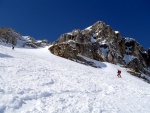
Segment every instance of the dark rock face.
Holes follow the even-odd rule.
[[[69,59],[76,61],[80,61],[81,59],[81,55],[95,60],[108,62],[116,64],[118,63],[126,66],[133,69],[137,72],[145,72],[148,67],[149,65],[150,67],[150,48],[149,50],[145,50],[140,44],[133,39],[131,38],[123,38],[120,34],[119,32],[115,31],[109,26],[104,23],[105,22],[98,21],[93,25],[83,30],[74,30],[70,33],[68,33],[61,35],[59,39],[53,43],[51,47],[49,49],[53,54]]]
[[[90,58],[101,61],[108,61],[108,60],[112,61],[113,60],[114,64],[118,58],[117,58],[118,56],[114,54],[113,49],[115,49],[114,43],[115,44],[117,45],[117,43],[120,39],[121,41],[120,35],[119,33],[115,33],[111,28],[104,23],[100,21],[99,21],[89,28],[88,28],[84,30],[75,30],[70,33],[66,34],[64,34],[56,41],[54,43],[50,50],[55,46],[59,46],[59,48],[63,48],[61,47],[62,45],[64,46],[67,44],[69,44],[70,47],[74,48],[74,51],[78,52],[77,53]],[[66,52],[62,54],[67,54],[66,51],[62,50],[64,52]],[[116,59],[111,59],[114,57]],[[63,55],[59,55],[57,56],[61,56]],[[58,48],[57,50],[54,51],[58,51]],[[112,49],[112,51],[109,50]],[[121,48],[116,48],[119,49]]]
[[[14,30],[9,28],[0,28],[0,37],[1,41],[12,44],[12,45],[16,45],[17,43],[17,39],[21,39],[23,37],[21,35]]]

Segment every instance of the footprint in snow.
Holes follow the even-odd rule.
[[[54,84],[54,80],[52,78],[51,81],[46,83],[43,83],[42,86],[49,85],[50,85]]]
[[[4,90],[2,89],[0,89],[0,93],[4,93]]]
[[[39,97],[41,98],[44,97],[48,97],[52,95],[52,93],[46,92],[42,92]]]
[[[24,93],[24,91],[18,91],[17,94],[23,95]]]

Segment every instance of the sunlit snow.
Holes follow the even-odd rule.
[[[48,51],[48,47],[39,49],[14,48],[16,49],[12,51],[11,47],[0,45],[0,113],[150,113],[150,85],[142,80],[127,73],[125,68],[122,68],[118,65],[114,65],[109,63],[94,61],[98,63],[103,68],[95,68],[77,63],[54,55]],[[122,78],[117,78],[117,69],[120,69],[122,72]],[[85,58],[89,61],[91,59]]]

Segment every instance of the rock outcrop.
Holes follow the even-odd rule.
[[[8,28],[0,28],[0,41],[14,45],[18,44],[17,43],[17,39],[21,39],[22,37],[19,33],[12,29]]]
[[[22,47],[27,47],[25,46],[35,48],[49,46],[50,44],[51,43],[47,40],[38,40],[38,41],[33,38],[34,37],[27,36],[23,36],[22,39],[22,41],[24,41],[22,45]]]
[[[120,32],[116,31],[114,31],[111,27],[107,25],[103,22],[102,21],[98,21],[93,25],[83,30],[73,30],[72,32],[61,35],[59,39],[53,43],[49,50],[54,54],[74,61],[78,61],[85,62],[86,65],[90,65],[94,67],[95,67],[94,63],[90,63],[81,57],[81,56],[85,56],[92,59],[100,61],[113,63],[116,64],[118,63],[127,67],[131,68],[137,72],[143,72],[147,74],[149,74],[148,67],[150,67],[150,48],[149,50],[145,50],[137,41],[131,38],[125,38],[121,36]]]
[[[21,34],[10,28],[0,28],[0,42],[10,44],[14,46],[29,47],[35,48],[42,47],[50,45],[50,42],[47,40],[40,40],[38,41],[33,38],[34,37],[26,36],[22,36]]]

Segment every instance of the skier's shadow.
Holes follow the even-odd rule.
[[[14,58],[12,56],[5,54],[0,53],[0,58]]]

